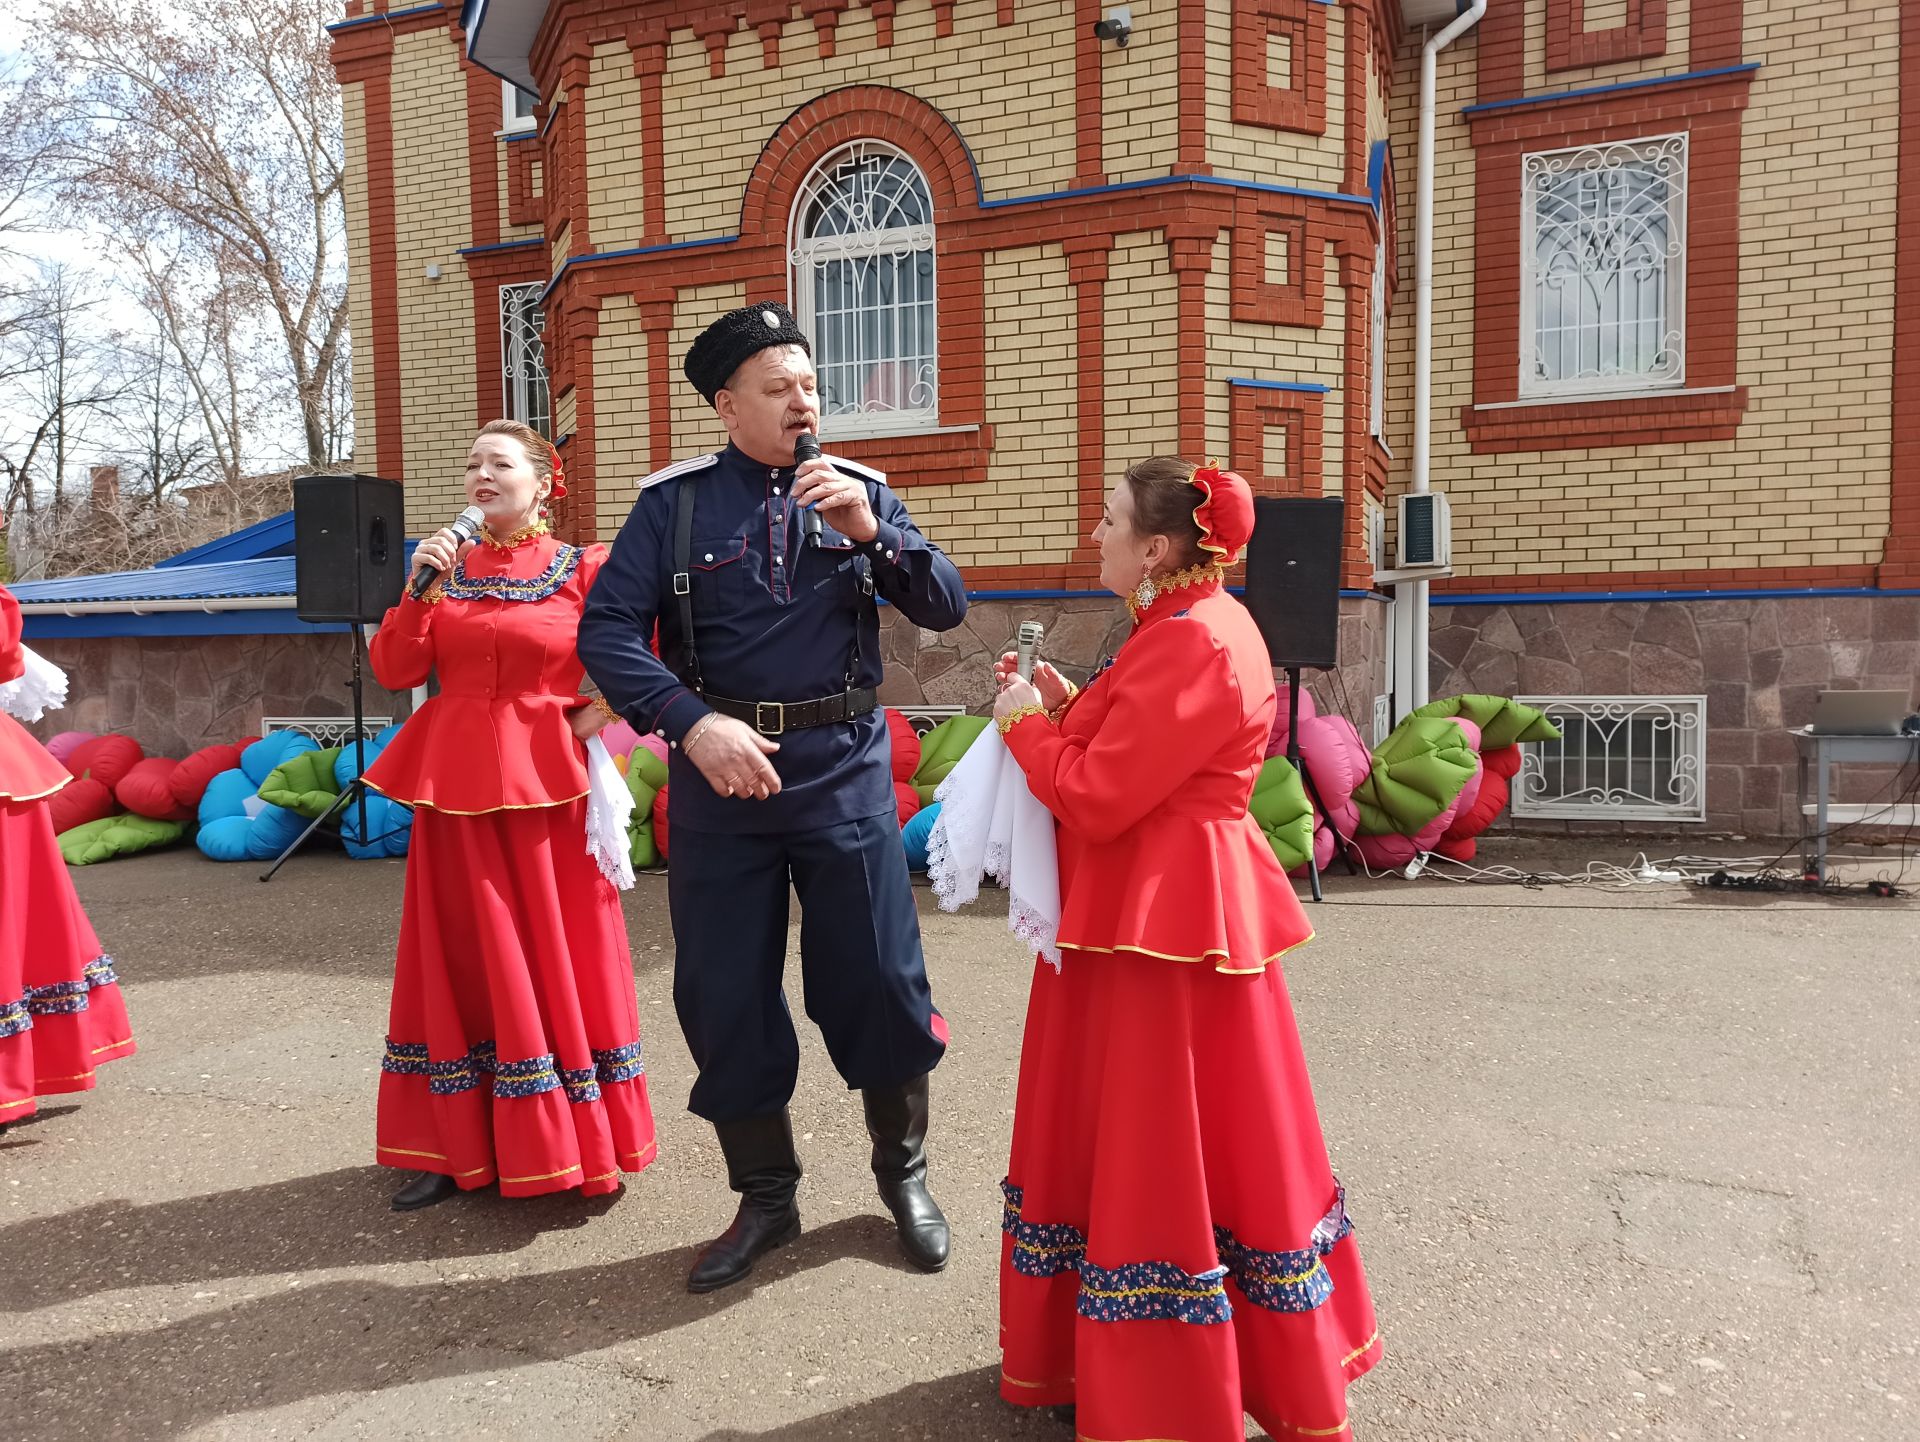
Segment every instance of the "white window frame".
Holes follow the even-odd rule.
[[[539,98],[532,93],[522,90],[511,82],[503,79],[502,84],[502,134],[511,134],[530,131],[536,127],[537,121],[533,112]],[[526,111],[524,115],[516,114],[519,97],[526,97]]]
[[[503,417],[524,422],[551,438],[552,398],[544,356],[544,310],[541,302],[546,284],[537,282],[500,285],[499,298],[503,400]],[[544,397],[544,413],[535,405],[534,375],[530,369],[515,364],[519,354],[528,348],[517,327],[529,301],[537,318],[533,329],[541,336],[538,355],[526,357],[537,364],[540,395]]]
[[[1556,397],[1583,398],[1641,394],[1685,387],[1685,310],[1687,223],[1688,136],[1680,133],[1636,138],[1607,144],[1526,153],[1522,158],[1520,365],[1520,395],[1525,399]],[[1601,300],[1595,366],[1550,379],[1541,375],[1538,295],[1542,282],[1537,272],[1542,202],[1553,183],[1575,173],[1595,174],[1635,163],[1652,163],[1665,179],[1667,236],[1657,252],[1632,251],[1623,259],[1619,249],[1634,242],[1627,226],[1615,227],[1619,234],[1603,237],[1615,248],[1610,260],[1623,271],[1634,259],[1657,259],[1664,266],[1665,286],[1660,332],[1650,366],[1629,371],[1603,362],[1606,300]],[[1614,298],[1615,357],[1617,363],[1619,327],[1624,324],[1617,289]],[[1573,216],[1576,227],[1589,217]]]
[[[1561,741],[1525,744],[1521,769],[1513,784],[1511,805],[1516,819],[1706,822],[1706,698],[1700,694],[1669,696],[1519,696],[1516,701],[1544,712],[1562,731]],[[1635,747],[1635,739],[1655,741],[1668,752],[1666,776],[1657,775],[1653,766],[1658,758]],[[1602,743],[1598,752],[1586,743],[1597,733]]]
[[[888,227],[817,238],[802,236],[801,229],[816,197],[835,184],[834,172],[849,162],[874,158],[898,160],[911,168],[925,196],[930,216],[933,194],[923,171],[904,151],[880,141],[860,140],[834,150],[815,165],[799,188],[789,220],[788,246],[790,293],[796,318],[813,341],[816,365],[822,372],[821,434],[829,439],[921,433],[939,428],[938,274],[933,223]],[[925,377],[913,386],[924,402],[914,406],[845,410],[830,415],[826,409],[827,365],[815,291],[815,266],[825,261],[874,259],[926,252],[932,263],[926,299],[934,319],[926,340]]]

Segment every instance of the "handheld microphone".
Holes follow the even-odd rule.
[[[469,506],[462,511],[448,527],[456,536],[460,545],[478,536],[485,522],[484,512],[478,506]],[[438,569],[430,565],[423,565],[416,573],[410,589],[410,596],[419,601],[441,574]]]
[[[1044,632],[1041,623],[1034,621],[1027,621],[1020,624],[1017,634],[1017,673],[1022,680],[1031,681],[1036,657]]]
[[[822,452],[817,436],[810,431],[799,434],[794,443],[794,461],[796,470],[807,461],[820,458]],[[816,508],[810,505],[803,511],[802,522],[806,543],[816,548],[823,545],[823,521]]]

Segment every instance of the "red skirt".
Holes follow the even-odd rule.
[[[1002,1397],[1021,1406],[1075,1404],[1078,1433],[1101,1442],[1239,1442],[1248,1413],[1275,1439],[1350,1439],[1344,1390],[1382,1356],[1379,1332],[1339,1186],[1329,1166],[1287,992],[1278,966],[1247,976],[1129,954],[1094,956],[1068,951],[1062,973],[1037,965],[1020,1070],[1006,1201],[1001,1276]]]
[[[134,1053],[135,1046],[111,957],[106,956],[76,894],[56,841],[46,801],[4,800],[0,802],[0,1126],[33,1115],[38,1095],[91,1090],[99,1064]]]
[[[639,1172],[656,1156],[655,1131],[643,1071],[632,965],[618,895],[585,851],[585,800],[464,817],[421,808],[413,823],[389,1033],[377,1105],[377,1160],[384,1165],[451,1175],[466,1190],[498,1182],[503,1195],[525,1196],[576,1188],[589,1195],[617,1190],[620,1172]]]

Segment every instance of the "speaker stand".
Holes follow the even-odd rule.
[[[1316,821],[1323,819],[1336,842],[1336,850],[1351,877],[1358,874],[1354,866],[1349,841],[1338,832],[1299,749],[1299,712],[1300,666],[1288,665],[1280,668],[1287,679],[1289,691],[1289,735],[1286,758],[1302,781]],[[1312,898],[1315,902],[1323,901],[1321,875],[1310,839],[1308,851],[1309,876]]]
[[[363,679],[364,638],[360,625],[356,623],[349,626],[351,638],[351,664],[349,686],[352,697],[354,729],[353,744],[356,750],[356,774],[325,812],[311,821],[306,827],[280,854],[258,880],[269,882],[285,862],[323,825],[345,810],[348,805],[357,803],[359,818],[359,836],[369,845],[398,833],[397,827],[378,837],[368,836],[367,787],[363,779],[365,764],[365,738]]]

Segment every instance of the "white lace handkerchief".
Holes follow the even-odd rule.
[[[21,646],[25,668],[21,676],[0,685],[0,709],[22,721],[36,723],[47,711],[60,709],[65,705],[68,693],[68,677],[60,668],[42,658],[29,648]]]
[[[628,826],[634,807],[633,797],[603,741],[596,735],[586,741],[589,787],[586,820],[586,848],[605,877],[620,890],[632,889],[635,883],[630,854]]]
[[[951,912],[976,898],[983,876],[998,880],[1009,891],[1009,928],[1058,970],[1062,962],[1056,940],[1061,910],[1054,818],[1033,795],[996,726],[983,731],[934,794],[941,807],[928,839],[928,874],[941,909]]]

